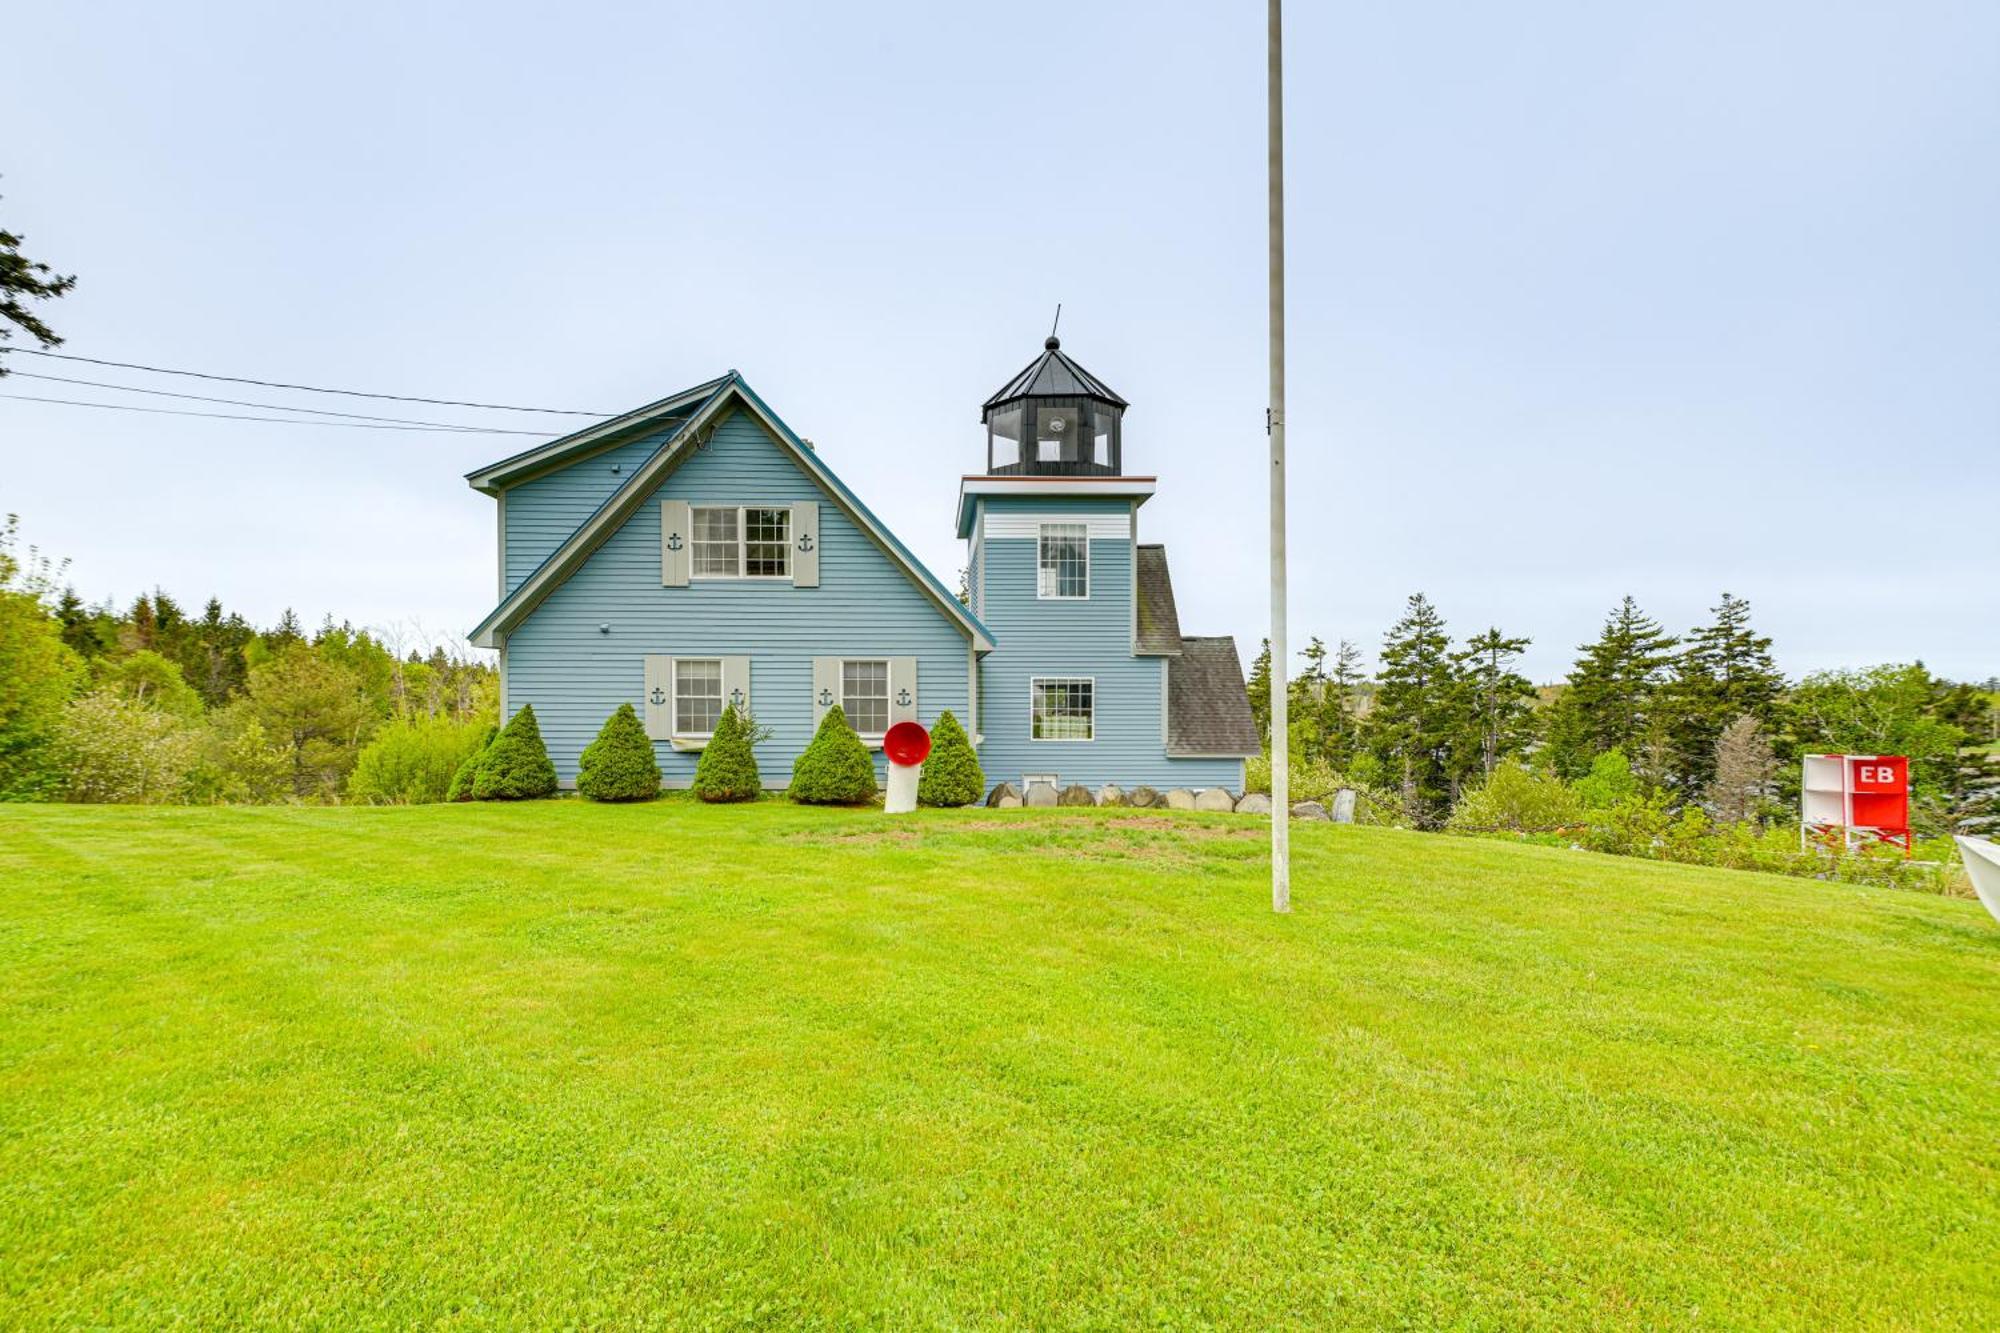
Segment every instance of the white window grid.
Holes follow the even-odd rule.
[[[1031,739],[1050,741],[1088,741],[1094,739],[1094,677],[1033,677],[1030,682]]]
[[[697,579],[785,579],[791,577],[791,510],[783,506],[691,506],[693,539],[690,577]]]
[[[673,669],[674,729],[676,736],[710,737],[721,715],[723,695],[723,665],[720,659],[675,659]]]
[[[850,725],[858,733],[865,736],[881,736],[888,729],[890,700],[889,665],[887,659],[858,659],[841,661],[841,703]]]
[[[1038,528],[1037,596],[1041,599],[1087,599],[1089,588],[1089,531],[1087,523],[1043,523]]]

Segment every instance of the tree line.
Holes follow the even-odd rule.
[[[144,802],[250,802],[409,799],[414,787],[441,786],[497,712],[497,675],[490,666],[444,644],[404,647],[330,617],[309,633],[290,609],[273,626],[260,628],[212,597],[196,615],[163,590],[141,595],[125,608],[85,602],[46,558],[18,551],[18,522],[10,515],[0,530],[0,799]]]
[[[1643,795],[1666,810],[1699,808],[1716,817],[1769,821],[1797,796],[1799,756],[1813,752],[1896,753],[1911,758],[1916,821],[1922,831],[2000,831],[2000,680],[1972,683],[1939,680],[1920,663],[1820,672],[1791,682],[1774,666],[1770,638],[1755,632],[1749,601],[1725,592],[1705,623],[1671,634],[1627,596],[1607,615],[1597,639],[1582,645],[1565,682],[1538,688],[1517,667],[1531,640],[1489,627],[1455,644],[1440,611],[1419,592],[1383,638],[1377,672],[1368,676],[1353,642],[1310,640],[1288,691],[1290,753],[1311,788],[1332,775],[1394,804],[1399,820],[1438,829],[1505,764],[1518,764],[1571,784],[1622,765]],[[1249,674],[1251,706],[1269,748],[1272,675],[1268,641]]]

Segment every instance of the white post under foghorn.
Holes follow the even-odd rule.
[[[920,724],[912,721],[903,721],[889,728],[884,737],[883,747],[888,769],[887,786],[884,808],[886,813],[910,813],[916,809],[918,788],[921,768],[930,748],[930,736]]]

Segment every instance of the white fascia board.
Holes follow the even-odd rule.
[[[1114,477],[1073,477],[972,475],[961,478],[958,509],[958,535],[963,539],[971,534],[973,500],[980,495],[1090,497],[1130,498],[1135,508],[1156,493],[1156,476]]]

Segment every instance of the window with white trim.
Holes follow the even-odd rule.
[[[1087,525],[1082,523],[1044,523],[1039,525],[1037,596],[1042,599],[1083,599],[1089,596],[1089,538]]]
[[[1031,679],[1031,735],[1034,740],[1091,740],[1094,736],[1094,678],[1036,677]]]
[[[720,659],[675,659],[673,673],[674,731],[677,736],[704,737],[712,735],[722,711],[723,691],[723,665]]]
[[[843,660],[841,664],[841,704],[851,727],[862,736],[879,736],[886,732],[889,722],[889,662],[885,659]]]
[[[697,579],[742,578],[789,578],[791,574],[791,513],[789,507],[729,506],[696,506],[691,509],[692,544],[690,577]]]

